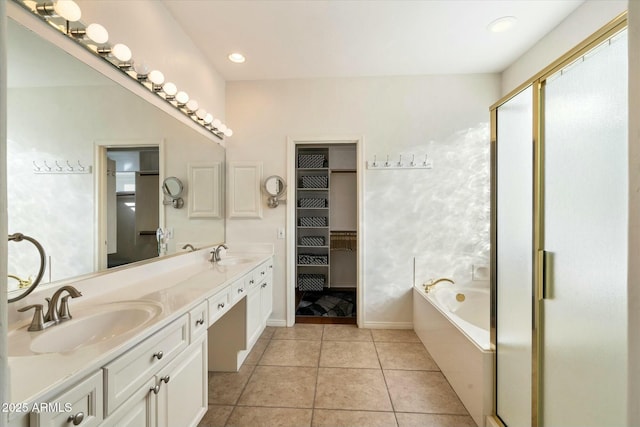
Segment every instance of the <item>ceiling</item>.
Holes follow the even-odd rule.
[[[584,0],[377,0],[164,0],[166,7],[226,81],[247,80],[440,74],[481,73],[501,72],[523,54],[581,4]],[[502,16],[515,16],[518,20],[512,29],[503,33],[493,33],[487,30],[487,24]],[[233,52],[240,52],[248,58],[244,64],[231,63],[226,57]]]

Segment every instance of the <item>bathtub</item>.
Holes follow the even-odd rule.
[[[451,285],[447,283],[441,283],[428,293],[419,285],[413,288],[413,319],[414,329],[427,350],[432,356],[478,426],[484,426],[486,418],[491,415],[493,406],[493,355],[490,344],[489,322],[490,298],[488,289],[466,286]]]

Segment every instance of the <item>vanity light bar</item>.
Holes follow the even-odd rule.
[[[80,20],[81,12],[80,7],[72,0],[58,0],[42,2],[31,0],[12,0],[75,41],[95,55],[100,57],[165,101],[221,140],[233,136],[233,131],[212,116],[199,106],[197,101],[190,99],[186,93],[178,90],[174,83],[165,83],[164,74],[157,70],[150,71],[150,67],[144,62],[136,63],[129,47],[121,43],[112,45],[107,44],[108,38],[108,31],[102,26],[95,23],[88,25],[83,24]],[[72,21],[74,29],[70,27]]]

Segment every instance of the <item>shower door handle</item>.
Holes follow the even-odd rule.
[[[550,265],[550,257],[551,253],[544,250],[538,250],[537,257],[538,257],[537,264],[538,269],[537,280],[537,297],[539,301],[543,300],[548,298],[548,277]]]

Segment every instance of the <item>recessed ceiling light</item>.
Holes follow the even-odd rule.
[[[245,58],[241,53],[231,53],[228,57],[230,61],[234,62],[235,63],[241,63],[245,62],[246,59]]]
[[[491,22],[487,27],[488,30],[495,33],[499,33],[507,31],[516,25],[517,19],[515,16],[505,16],[497,19]]]

